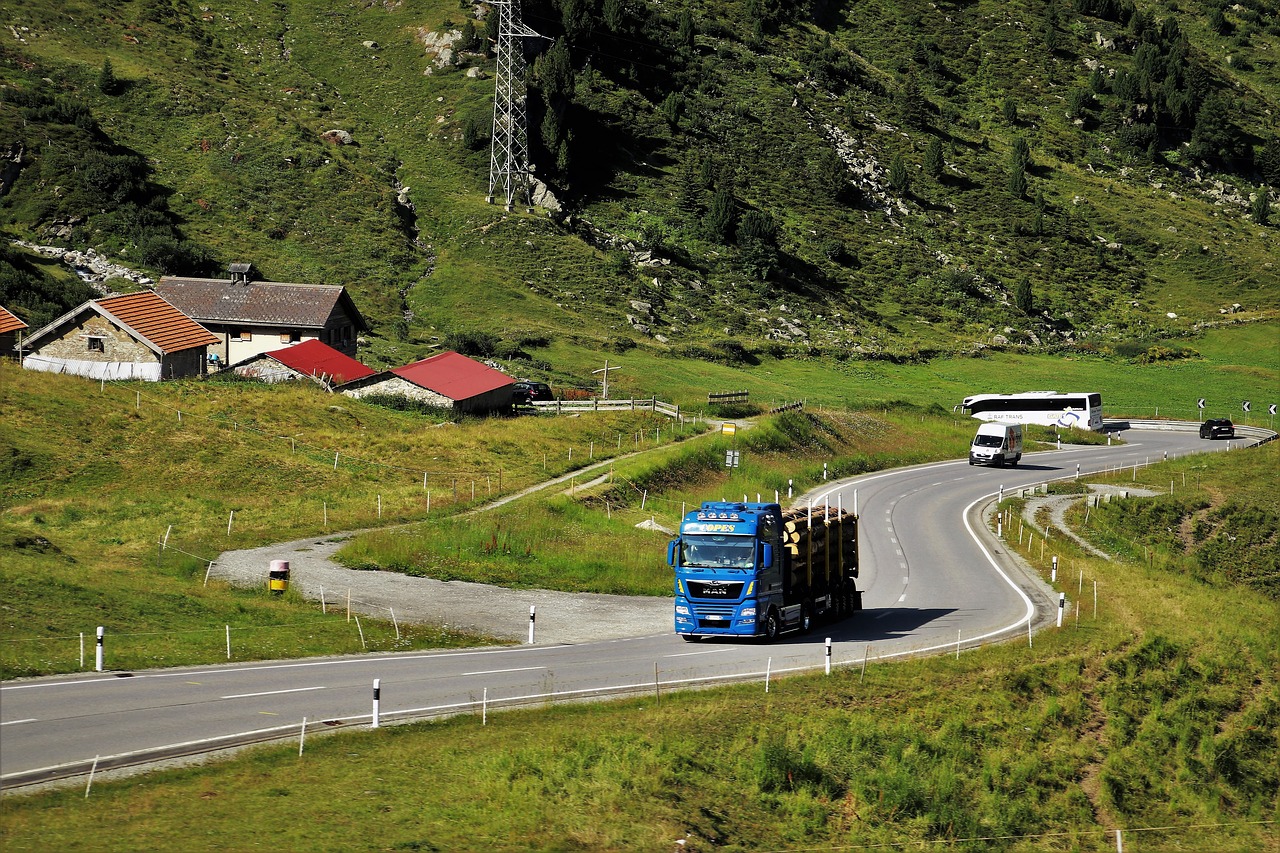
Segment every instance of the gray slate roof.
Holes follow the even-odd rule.
[[[164,277],[154,287],[155,292],[189,316],[203,322],[257,324],[297,327],[322,328],[337,308],[342,307],[358,330],[368,330],[368,326],[343,286],[268,282],[234,283],[230,280],[180,277]]]

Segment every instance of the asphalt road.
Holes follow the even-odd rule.
[[[1018,468],[974,468],[962,460],[895,470],[834,483],[801,499],[858,509],[862,518],[861,557],[865,611],[839,623],[820,626],[808,636],[785,635],[778,643],[681,642],[666,619],[650,635],[590,642],[307,660],[123,673],[103,673],[8,682],[0,686],[0,782],[6,789],[88,771],[96,761],[99,770],[300,733],[305,718],[309,730],[372,724],[374,679],[380,682],[378,709],[381,722],[631,693],[649,693],[825,666],[825,638],[832,638],[832,666],[851,665],[974,644],[1026,633],[1028,622],[1052,625],[1058,596],[1024,572],[981,522],[981,510],[999,493],[1042,482],[1087,473],[1222,447],[1224,442],[1201,442],[1193,432],[1129,430],[1124,445],[1029,453]]]

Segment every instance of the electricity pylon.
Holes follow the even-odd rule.
[[[496,75],[488,201],[493,204],[496,196],[505,196],[505,208],[510,211],[517,198],[528,199],[531,169],[529,154],[527,122],[527,93],[524,80],[526,66],[523,49],[523,38],[541,36],[522,22],[520,0],[492,0],[499,13],[498,39],[496,49]]]

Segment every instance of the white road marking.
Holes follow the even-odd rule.
[[[14,725],[18,724],[38,721],[37,718],[28,718],[22,719],[9,721],[5,722],[0,722],[0,726]]]
[[[484,671],[475,671],[462,673],[463,676],[472,676],[496,674],[515,672],[539,670],[546,670],[547,666],[536,666],[532,667],[503,669]]]
[[[712,654],[730,651],[736,651],[737,647],[726,647],[722,648],[713,649],[691,652],[671,654],[663,656],[666,658],[671,658],[689,656]]]
[[[222,699],[227,699],[250,698],[264,696],[313,691],[326,688],[323,686],[317,686],[313,687],[309,687],[272,691],[230,695],[219,697]]]

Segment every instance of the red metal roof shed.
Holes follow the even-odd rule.
[[[456,352],[448,351],[389,371],[408,381],[456,401],[463,401],[514,384],[514,379],[510,376]]]
[[[266,356],[303,375],[319,378],[325,376],[331,377],[332,384],[338,385],[372,375],[376,372],[359,361],[340,352],[316,339],[311,339],[294,345],[268,352]]]

